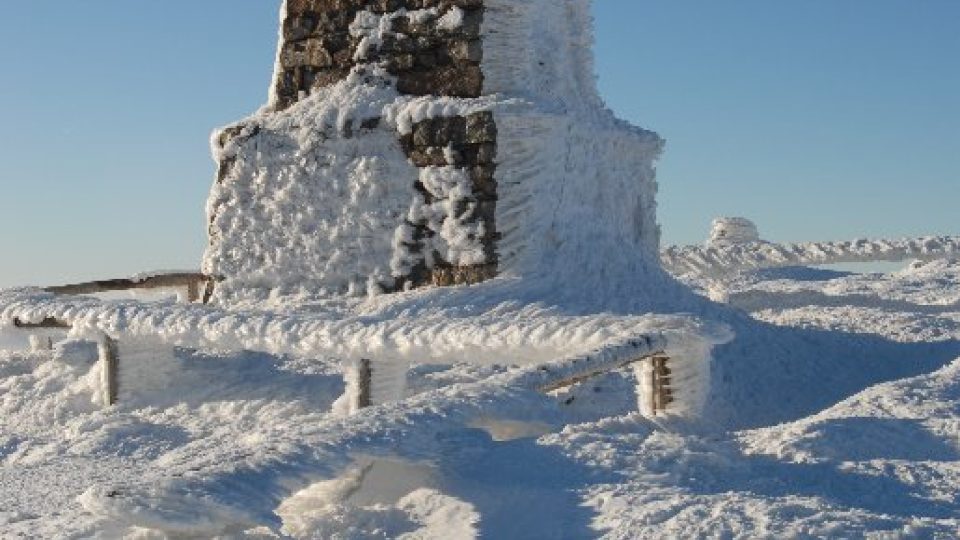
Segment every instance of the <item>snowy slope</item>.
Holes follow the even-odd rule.
[[[957,237],[785,246],[763,243],[745,221],[729,221],[709,248],[669,249],[662,259],[685,283],[660,268],[654,161],[664,145],[657,135],[614,119],[594,90],[587,0],[490,0],[483,24],[485,95],[471,98],[402,95],[395,77],[377,62],[355,67],[337,83],[310,91],[284,111],[269,107],[215,135],[212,145],[221,170],[208,202],[211,239],[203,264],[204,273],[220,278],[211,305],[60,296],[29,288],[0,291],[0,538],[427,538],[952,537],[960,527],[957,373],[960,368],[960,263],[944,261],[916,265],[895,275],[841,275],[806,269],[748,272],[742,270],[884,257],[938,259],[959,253]],[[419,122],[491,114],[497,133],[497,277],[476,285],[408,290],[407,271],[435,255],[454,266],[484,265],[483,223],[460,220],[469,178],[456,166],[415,168],[401,144]],[[363,10],[349,26],[363,53],[393,32],[393,15]],[[674,402],[659,416],[650,405],[652,366],[635,360],[669,356]],[[108,343],[118,340],[118,401],[110,407],[104,387],[111,378],[93,340]],[[460,24],[461,8],[445,3],[406,15]],[[412,221],[431,231],[429,256],[410,246]],[[360,405],[360,367],[368,362],[374,375],[369,408]],[[69,322],[72,332],[15,328],[53,320]]]
[[[345,417],[336,401],[345,392],[340,361],[305,359],[300,349],[264,353],[216,351],[211,341],[176,349],[137,339],[122,353],[129,361],[117,408],[105,411],[97,402],[95,350],[81,343],[66,343],[53,352],[6,352],[0,358],[0,531],[3,536],[87,538],[162,537],[158,532],[272,539],[282,532],[298,538],[572,538],[857,536],[952,537],[960,526],[960,411],[957,407],[960,342],[956,293],[960,288],[960,264],[945,261],[915,265],[891,275],[853,275],[807,269],[745,275],[727,283],[729,296],[767,323],[716,305],[702,304],[700,311],[733,327],[738,339],[715,349],[712,401],[699,421],[675,418],[653,422],[638,415],[631,370],[596,379],[554,399],[509,383],[521,373],[501,363],[414,362],[407,378],[407,399]],[[111,313],[113,325],[130,329],[194,327],[201,335],[217,328],[250,339],[270,321],[207,313],[167,304],[137,308],[135,304],[73,301],[74,314]],[[4,331],[4,349],[25,348],[22,332]],[[442,303],[443,294],[420,293],[421,314],[452,308],[425,307],[429,300]],[[409,304],[390,304],[350,308],[369,315]],[[574,317],[570,324],[609,325],[611,320]],[[504,306],[497,313],[504,321],[522,312]],[[663,318],[635,325],[665,328]],[[901,325],[913,319],[917,332]],[[5,292],[35,298],[37,293]]]

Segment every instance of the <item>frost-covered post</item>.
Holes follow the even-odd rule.
[[[105,334],[101,334],[98,340],[98,353],[101,372],[102,395],[105,405],[110,406],[117,404],[118,395],[119,365],[118,345],[116,340]]]
[[[672,370],[668,366],[668,358],[664,356],[655,356],[650,360],[652,365],[651,374],[651,385],[653,390],[651,393],[651,410],[656,414],[665,411],[669,405],[673,401],[672,392],[670,387]]]
[[[372,379],[373,375],[370,359],[362,359],[357,362],[355,378],[356,376],[355,403],[355,411],[372,406]]]

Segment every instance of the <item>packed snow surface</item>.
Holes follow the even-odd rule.
[[[82,330],[69,337],[60,330],[3,330],[0,360],[0,536],[91,538],[187,536],[237,538],[430,538],[861,537],[953,537],[960,526],[960,296],[960,263],[945,260],[911,265],[894,274],[849,274],[808,268],[748,273],[724,282],[730,309],[690,296],[683,309],[723,323],[719,327],[676,316],[637,317],[586,315],[584,300],[507,302],[508,283],[494,283],[464,290],[439,290],[324,304],[308,299],[283,311],[223,310],[208,307],[55,297],[27,289],[3,292],[4,318],[52,315],[73,319]],[[699,415],[652,418],[639,414],[634,370],[616,371],[548,396],[534,390],[547,377],[568,375],[615,357],[619,341],[640,333],[657,336],[647,347],[668,348],[671,339],[688,351],[698,342],[714,349],[708,403]],[[400,396],[352,414],[344,407],[346,358],[395,349],[407,372]],[[120,400],[114,408],[103,407],[96,347],[82,335],[97,330],[121,335]],[[469,352],[471,341],[503,340],[499,355],[484,361]],[[30,351],[29,333],[48,333],[56,348]],[[420,331],[431,346],[400,346]],[[465,359],[452,344],[466,338]],[[562,371],[543,374],[544,361]],[[512,356],[520,350],[534,350],[526,359]]]
[[[852,275],[804,268],[760,269],[863,260],[942,259],[960,253],[957,237],[784,246],[764,243],[746,221],[721,222],[725,242],[664,252],[663,265],[687,283],[681,283],[660,269],[653,165],[664,143],[656,134],[617,121],[597,97],[591,62],[588,1],[582,0],[487,0],[484,21],[484,98],[402,97],[382,66],[365,65],[281,112],[268,107],[213,138],[213,151],[223,168],[208,202],[212,239],[203,262],[206,274],[222,277],[213,306],[55,295],[29,288],[0,291],[0,536],[38,538],[612,538],[955,537],[960,526],[960,262],[919,262],[890,275]],[[416,169],[406,158],[398,140],[421,120],[491,111],[497,126],[499,277],[479,285],[379,294],[415,263],[406,222],[426,222],[434,234],[430,251],[459,266],[482,262],[479,225],[459,220],[457,207],[468,204],[464,172],[451,167]],[[361,11],[351,28],[362,58],[389,35],[389,17]],[[668,357],[674,401],[662,415],[647,404],[654,393],[650,356]],[[413,18],[438,16],[446,29],[463,23],[462,11],[409,13]],[[68,322],[72,329],[22,328],[52,321]],[[367,405],[360,403],[366,367],[372,371]],[[429,205],[414,187],[417,181],[432,195]],[[106,399],[115,379],[118,402]]]

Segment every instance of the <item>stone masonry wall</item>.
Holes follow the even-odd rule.
[[[384,62],[388,71],[397,77],[397,88],[403,94],[478,97],[482,94],[483,75],[481,71],[482,45],[480,33],[483,14],[483,0],[288,0],[286,18],[283,23],[277,78],[274,82],[277,108],[286,108],[316,87],[326,86],[344,78],[354,66],[365,63]],[[358,15],[364,11],[389,18],[391,28],[397,37],[387,36],[375,47],[360,50],[364,38],[355,26]],[[435,8],[439,16],[405,15],[398,10],[413,11]]]
[[[418,167],[454,167],[467,170],[472,186],[472,196],[460,202],[458,218],[466,218],[468,222],[482,223],[484,233],[482,241],[486,263],[468,267],[457,267],[439,259],[436,253],[432,258],[435,262],[431,269],[419,264],[406,279],[397,284],[401,289],[409,283],[414,286],[430,283],[440,286],[477,283],[495,277],[497,272],[496,242],[499,238],[495,218],[497,197],[496,166],[496,149],[497,131],[492,112],[482,112],[463,117],[447,117],[428,120],[415,124],[411,134],[401,137],[401,145],[412,163]],[[435,234],[425,222],[412,223],[416,245],[406,246],[413,251],[423,250],[424,239]],[[418,180],[414,186],[424,199],[424,203],[431,204],[437,195],[431,192]]]
[[[319,89],[345,79],[352,69],[378,64],[396,79],[396,89],[402,94],[422,96],[479,97],[483,89],[481,24],[483,19],[483,0],[287,0],[273,91],[273,108],[280,112]],[[473,187],[472,196],[458,203],[457,218],[481,226],[484,263],[467,266],[453,265],[436,252],[429,253],[430,238],[438,234],[426,221],[406,224],[413,229],[412,243],[403,245],[420,259],[405,276],[395,276],[394,291],[431,284],[441,286],[477,283],[497,276],[496,179],[497,130],[492,113],[486,112],[466,116],[435,118],[416,123],[410,135],[400,136],[400,145],[415,167],[453,167],[467,171]],[[433,193],[417,178],[410,180],[426,206],[437,201],[440,194]],[[221,162],[221,179],[232,164]],[[231,138],[238,134],[227,131],[221,136]]]

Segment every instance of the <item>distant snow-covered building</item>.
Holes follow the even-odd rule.
[[[403,290],[422,286],[478,283],[497,276],[526,277],[618,253],[631,252],[654,268],[658,264],[659,230],[656,220],[654,164],[664,143],[656,134],[617,120],[598,97],[592,63],[590,0],[286,0],[281,11],[282,27],[269,104],[255,115],[218,132],[212,139],[219,172],[208,203],[210,241],[204,259],[204,272],[220,279],[218,297],[239,289],[308,290],[330,297]]]
[[[709,247],[720,247],[737,245],[742,244],[748,244],[761,241],[758,229],[754,222],[746,218],[740,217],[721,217],[713,220],[709,237],[706,246]]]

